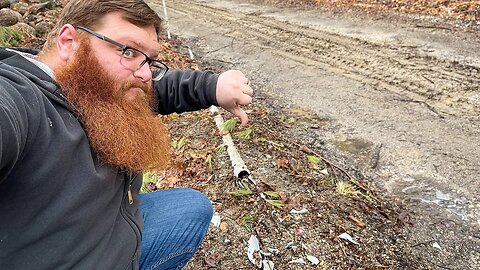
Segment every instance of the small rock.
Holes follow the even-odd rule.
[[[54,0],[41,0],[39,1],[43,3],[47,3],[47,4],[46,8],[48,9],[52,9],[56,7],[56,1]]]
[[[223,232],[227,232],[228,230],[228,224],[226,222],[222,222],[220,225],[220,230]]]
[[[12,4],[11,9],[14,10],[18,12],[23,16],[28,10],[29,6],[28,4],[23,2],[19,2],[19,3]]]
[[[37,24],[36,23],[35,27],[37,34],[37,36],[43,36],[48,33],[50,32],[51,28],[52,28],[50,24],[46,22],[41,22]]]
[[[9,0],[0,0],[0,9],[6,8],[10,8],[10,7],[11,4]]]
[[[32,5],[28,10],[28,14],[36,14],[42,11],[46,10],[49,4],[48,1],[47,3],[43,3]]]
[[[19,19],[16,11],[6,8],[0,10],[0,26],[10,26],[14,25],[19,22]]]

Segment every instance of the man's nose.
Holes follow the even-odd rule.
[[[139,79],[143,81],[141,82],[148,82],[152,80],[152,73],[150,67],[148,63],[143,64],[138,70],[134,72],[134,76]]]

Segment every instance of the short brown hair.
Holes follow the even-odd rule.
[[[158,35],[161,29],[162,20],[143,0],[70,0],[64,7],[57,23],[48,36],[43,48],[45,50],[54,46],[58,33],[62,26],[66,24],[71,24],[75,26],[83,26],[94,30],[101,25],[101,20],[106,14],[114,12],[120,12],[126,20],[138,26],[146,26],[153,25],[155,28]]]

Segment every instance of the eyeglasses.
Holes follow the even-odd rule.
[[[157,60],[152,59],[143,52],[137,49],[127,46],[109,38],[94,31],[84,27],[80,26],[75,26],[75,29],[79,29],[84,31],[102,40],[110,43],[121,48],[121,55],[120,62],[122,66],[131,71],[135,72],[141,68],[147,62],[152,72],[152,80],[157,81],[161,79],[165,75],[169,68],[163,63]]]

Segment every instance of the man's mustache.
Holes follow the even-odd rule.
[[[151,90],[151,85],[147,84],[148,83],[136,82],[129,81],[125,83],[122,88],[126,91],[132,88],[139,88],[146,93]]]

